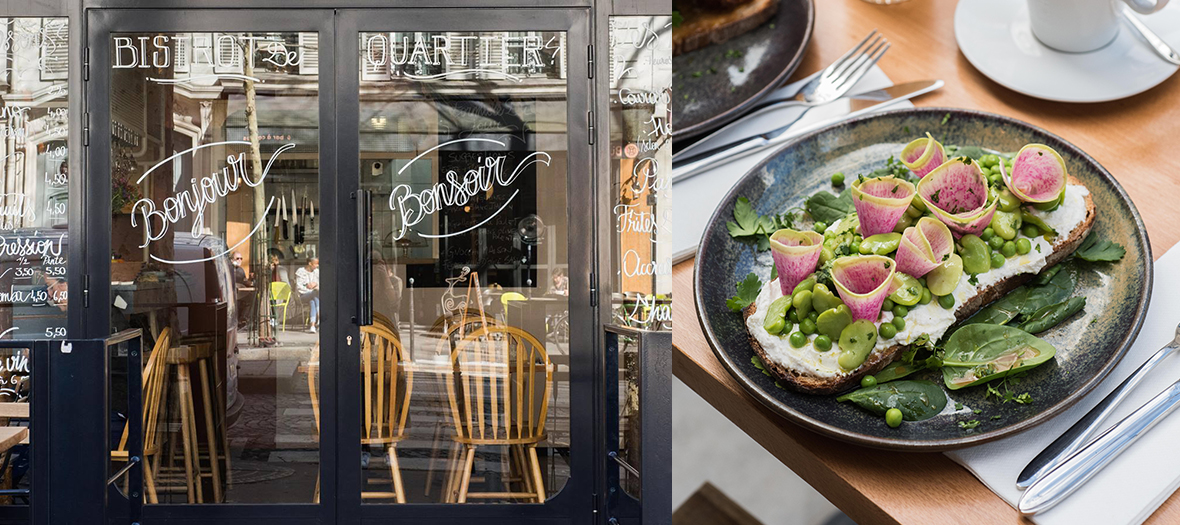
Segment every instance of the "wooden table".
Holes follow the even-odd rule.
[[[23,442],[28,437],[28,427],[15,427],[5,426],[0,428],[0,454]]]
[[[972,67],[956,46],[953,29],[954,2],[947,0],[914,0],[900,5],[878,6],[859,0],[815,0],[817,12],[813,40],[795,76],[795,80],[825,67],[876,27],[894,44],[878,65],[896,82],[940,78],[947,82],[942,90],[915,100],[917,106],[948,106],[983,110],[1017,118],[1049,130],[1083,149],[1109,170],[1129,193],[1146,223],[1155,259],[1180,240],[1180,208],[1174,204],[1180,196],[1180,157],[1171,153],[1180,137],[1180,77],[1175,76],[1147,92],[1125,100],[1099,104],[1069,104],[1048,102],[1017,94],[987,79]],[[743,391],[714,356],[701,331],[692,297],[692,260],[674,266],[674,374],[859,524],[977,523],[982,524],[1030,523],[964,469],[938,453],[916,454],[870,450],[823,437],[776,416]],[[1174,494],[1146,523],[1180,523],[1180,495]]]

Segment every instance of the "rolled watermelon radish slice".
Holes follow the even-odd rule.
[[[853,319],[866,319],[874,322],[878,319],[883,302],[895,289],[894,276],[897,270],[897,264],[890,257],[875,255],[837,258],[831,266],[831,277],[841,298],[851,311]]]
[[[920,138],[911,142],[904,147],[900,156],[903,164],[915,174],[918,178],[922,178],[946,161],[946,154],[942,145],[927,132],[926,138]]]
[[[997,207],[997,199],[989,199],[988,182],[977,163],[968,157],[959,157],[948,161],[920,180],[917,186],[917,193],[932,213],[949,228],[956,239],[966,234],[978,235],[988,226]]]
[[[920,278],[941,264],[953,251],[954,240],[951,232],[948,227],[939,220],[929,217],[921,217],[915,225],[908,228],[904,231],[901,242],[896,254],[897,270],[916,278]]]
[[[823,235],[813,231],[796,231],[788,229],[780,229],[772,234],[769,242],[782,293],[785,297],[791,295],[795,287],[815,271],[823,245]]]
[[[1011,175],[1007,172],[1003,162],[998,164],[1005,184],[1011,192],[1024,202],[1045,203],[1054,201],[1065,189],[1068,177],[1066,166],[1059,154],[1050,147],[1040,144],[1028,144],[1021,149],[1014,158]]]
[[[860,224],[859,228],[861,235],[867,238],[873,235],[892,232],[897,223],[908,207],[916,190],[910,182],[891,176],[853,181],[851,188],[853,202]]]

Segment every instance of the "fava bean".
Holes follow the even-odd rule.
[[[797,291],[793,296],[792,301],[793,306],[797,310],[800,321],[807,318],[807,315],[811,312],[813,292],[807,289]]]
[[[824,246],[821,251],[818,263],[821,267],[829,261],[835,258],[834,252],[831,248]]]
[[[843,330],[853,321],[850,309],[845,305],[841,305],[837,307],[821,313],[816,320],[817,328],[820,334],[825,335],[832,341],[838,341]]]
[[[959,253],[962,259],[962,265],[964,270],[970,274],[977,274],[985,272],[990,268],[990,249],[988,245],[975,235],[967,234],[960,239],[960,244],[963,248]]]
[[[852,370],[861,366],[876,343],[877,335],[876,329],[873,323],[864,319],[860,319],[853,322],[842,330],[839,343],[842,352],[837,362],[844,370]]]
[[[924,213],[911,204],[906,211],[906,215],[914,219],[921,217],[921,215]]]
[[[792,292],[792,296],[804,290],[811,291],[813,288],[816,283],[816,279],[813,275],[801,282],[794,288]]]
[[[767,314],[763,324],[764,329],[766,329],[768,333],[776,335],[782,332],[786,326],[787,322],[785,315],[791,304],[790,298],[785,296],[777,299],[770,304],[767,310]]]
[[[998,209],[993,216],[990,225],[996,234],[1004,240],[1011,240],[1015,238],[1017,231],[1022,224],[1019,212],[1005,212]]]
[[[891,300],[895,305],[911,306],[918,303],[921,297],[922,286],[918,280],[904,273],[899,272],[895,274],[895,280],[900,281],[901,285],[889,296],[887,300]]]
[[[928,211],[928,209],[918,194],[915,194],[912,199],[911,205],[916,208],[920,211],[924,213]]]
[[[1020,199],[1010,192],[1007,188],[1003,188],[999,192],[997,196],[999,203],[997,207],[999,211],[1009,212],[1013,212],[1018,210],[1021,204]]]
[[[822,312],[844,304],[842,300],[835,294],[831,292],[827,286],[821,283],[817,283],[813,289],[812,303],[813,311],[818,312]]]
[[[926,291],[932,296],[942,296],[950,294],[958,285],[964,270],[964,262],[958,254],[952,254],[948,259],[927,274],[927,279],[929,287]],[[929,297],[924,305],[929,303],[931,299]]]
[[[897,250],[902,237],[900,233],[887,233],[881,234],[873,235],[865,239],[860,243],[859,252],[864,255],[872,254],[881,255],[886,255]]]

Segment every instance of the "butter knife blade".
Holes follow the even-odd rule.
[[[719,164],[745,156],[785,142],[799,133],[858,116],[877,109],[881,106],[906,100],[940,88],[945,84],[942,80],[928,80],[901,84],[882,89],[857,94],[834,101],[828,104],[847,104],[847,113],[835,118],[823,120],[812,124],[799,124],[797,119],[779,128],[765,133],[754,135],[680,159],[674,157],[672,178],[673,182],[691,177]]]
[[[1022,496],[1018,504],[1018,509],[1023,515],[1030,516],[1050,509],[1078,489],[1127,448],[1180,405],[1180,381],[1177,381],[1068,459],[1047,475],[1032,485]]]

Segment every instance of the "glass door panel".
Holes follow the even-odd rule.
[[[359,185],[371,200],[366,252],[371,273],[372,325],[361,327],[360,366],[362,500],[367,503],[539,503],[558,493],[570,478],[570,271],[567,198],[568,146],[566,32],[552,31],[404,32],[362,32],[359,37]]]
[[[110,266],[111,332],[140,327],[145,331],[144,386],[145,499],[147,503],[311,503],[319,498],[319,311],[320,197],[318,33],[302,32],[188,32],[114,33],[109,40],[111,262]],[[126,461],[126,453],[114,446],[112,462]]]

